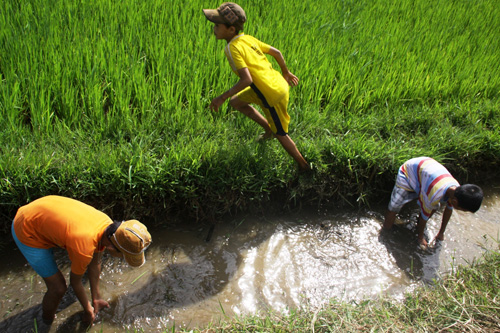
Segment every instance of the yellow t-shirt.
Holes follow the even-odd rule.
[[[270,106],[273,106],[289,93],[289,88],[288,84],[280,72],[276,71],[272,66],[265,54],[269,52],[270,46],[249,35],[242,33],[232,39],[225,48],[225,54],[229,62],[234,73],[238,74],[238,70],[244,68],[248,68],[253,80],[254,85],[262,92]]]
[[[100,240],[106,229],[113,222],[106,214],[86,204],[76,200],[59,196],[45,196],[19,208],[14,220],[14,229],[17,237],[24,244],[31,247],[48,249],[46,248],[58,247],[66,249],[71,261],[71,272],[80,275],[84,274],[93,257],[95,251],[103,251],[103,247],[98,249]]]

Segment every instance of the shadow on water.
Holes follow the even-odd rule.
[[[195,304],[218,293],[225,283],[217,283],[211,279],[209,275],[202,277],[190,276],[189,272],[193,267],[189,264],[171,264],[164,271],[151,274],[139,289],[125,293],[110,301],[110,308],[101,312],[96,320],[96,326],[99,327],[99,322],[111,323],[116,327],[130,327],[136,326],[146,328],[151,319],[156,323],[160,323],[162,318],[167,317],[176,309]],[[81,313],[75,313],[58,325],[57,331],[64,332],[74,331],[81,326]],[[169,322],[165,322],[166,327]],[[186,280],[190,282],[181,282]]]
[[[0,332],[48,332],[53,329],[51,325],[44,323],[42,319],[42,306],[40,301],[38,304],[27,308],[16,314],[0,322]],[[69,307],[77,301],[77,299],[71,287],[69,287],[67,292],[63,297],[59,306],[57,312],[61,312]],[[71,326],[69,331],[62,327],[57,327],[57,332],[66,332],[70,331],[74,332],[83,332],[87,331],[87,327],[81,323],[82,313],[76,313],[70,317],[76,318],[76,324]]]
[[[373,298],[386,294],[401,299],[403,294],[423,283],[431,283],[449,270],[449,260],[465,263],[481,254],[486,246],[482,242],[489,237],[499,236],[499,197],[491,192],[481,211],[475,214],[458,213],[453,215],[448,226],[445,241],[428,250],[422,250],[417,246],[414,220],[418,211],[414,204],[400,218],[407,224],[399,225],[390,231],[380,233],[385,207],[368,210],[340,212],[306,211],[274,217],[246,216],[216,227],[210,242],[206,241],[209,228],[179,226],[153,231],[153,243],[146,253],[147,261],[142,267],[133,269],[120,261],[104,255],[100,287],[102,297],[109,300],[110,308],[100,312],[92,329],[104,332],[112,332],[128,330],[161,331],[173,326],[187,328],[201,326],[228,316],[254,314],[271,309],[282,312],[301,307],[317,308],[332,298],[347,300]],[[41,303],[45,288],[43,281],[28,267],[19,252],[14,249],[5,254],[6,260],[0,266],[0,276],[2,280],[0,309],[3,314],[0,331],[35,331],[34,318],[40,318]],[[52,326],[44,329],[51,332],[85,331],[81,323],[81,306],[71,293],[67,293]],[[427,225],[426,236],[430,241],[439,229],[441,215],[439,211]],[[66,255],[60,255],[57,262],[67,278],[69,270],[69,261]],[[44,332],[43,327],[37,326],[37,332]]]
[[[396,264],[402,272],[404,272],[409,279],[418,281],[420,280],[427,284],[434,282],[439,277],[439,273],[441,246],[440,242],[436,243],[434,247],[424,250],[419,247],[416,238],[416,224],[409,223],[405,225],[394,226],[393,229],[388,231],[384,230],[379,233],[379,242],[384,245],[388,252],[394,259]]]
[[[214,241],[208,242],[213,227],[196,231],[183,229],[154,231],[154,242],[160,245],[153,244],[148,251],[146,264],[140,268],[141,272],[134,274],[134,269],[127,267],[125,263],[105,255],[103,259],[100,288],[102,294],[111,294],[110,308],[102,310],[97,317],[94,326],[99,328],[100,322],[112,323],[116,327],[130,327],[134,323],[146,328],[153,317],[156,326],[164,322],[165,326],[169,325],[168,321],[162,321],[162,318],[169,318],[171,312],[198,303],[219,293],[229,281],[241,261],[241,257],[226,253],[218,253],[222,245]],[[80,305],[70,286],[61,303],[56,314],[56,319],[52,325],[47,325],[42,322],[42,313],[41,300],[46,289],[42,279],[36,276],[41,281],[37,299],[32,301],[39,304],[24,309],[0,322],[0,332],[84,332],[89,329],[81,321],[83,313]],[[57,261],[69,284],[69,261],[62,251],[56,251]],[[69,307],[73,308],[73,314],[66,316],[63,311]],[[27,281],[27,277],[17,276],[20,281]],[[231,235],[227,234],[223,242],[227,243]],[[21,262],[25,259],[19,254],[17,262]],[[245,242],[249,242],[248,237],[237,237],[240,239],[245,238]],[[84,284],[88,289],[88,283],[84,280]],[[16,305],[22,306],[18,300]],[[189,244],[187,248],[182,245]]]
[[[185,252],[178,249],[160,248],[159,252],[169,253],[166,266],[161,270],[155,271],[141,283],[140,287],[119,295],[110,302],[110,311],[103,312],[101,320],[129,326],[140,321],[148,322],[152,317],[156,321],[162,318],[169,318],[175,310],[196,304],[216,295],[225,287],[232,277],[233,269],[227,270],[228,262],[224,258],[213,253],[208,253],[212,250],[198,249],[186,256]],[[236,257],[232,263],[236,266],[240,265],[241,257]],[[184,262],[174,262],[180,258]]]

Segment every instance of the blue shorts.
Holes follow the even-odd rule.
[[[21,252],[27,260],[31,267],[43,278],[49,277],[57,273],[59,269],[58,268],[54,257],[52,248],[47,249],[43,249],[31,247],[27,246],[20,242],[15,233],[14,229],[14,225],[12,223],[11,231],[15,242]]]

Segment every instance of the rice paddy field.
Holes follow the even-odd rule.
[[[281,50],[290,70],[300,78],[300,84],[290,90],[290,135],[306,159],[314,166],[311,174],[299,175],[296,166],[277,141],[255,142],[262,129],[226,104],[217,114],[208,109],[209,102],[237,82],[237,77],[232,73],[223,52],[225,41],[217,41],[201,9],[218,7],[219,2],[195,0],[103,1],[5,0],[0,8],[0,203],[1,229],[7,230],[18,206],[46,194],[60,194],[88,201],[117,218],[134,216],[152,224],[158,215],[179,215],[193,221],[214,223],[229,214],[279,203],[281,208],[302,204],[361,205],[388,200],[397,167],[411,157],[428,155],[444,163],[460,182],[483,182],[491,180],[490,171],[499,169],[500,143],[500,11],[497,0],[421,0],[397,2],[387,0],[329,1],[240,0],[248,18],[244,31]]]

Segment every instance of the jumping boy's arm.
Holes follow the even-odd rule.
[[[277,49],[273,47],[270,47],[268,54],[269,54],[274,57],[280,67],[283,76],[290,86],[295,86],[297,85],[299,81],[297,77],[293,74],[291,73],[287,67],[283,56],[281,52]]]
[[[219,108],[224,102],[227,99],[231,97],[252,84],[253,80],[248,68],[243,68],[238,70],[239,81],[232,87],[228,90],[222,94],[213,99],[209,107],[213,110],[217,112]]]

